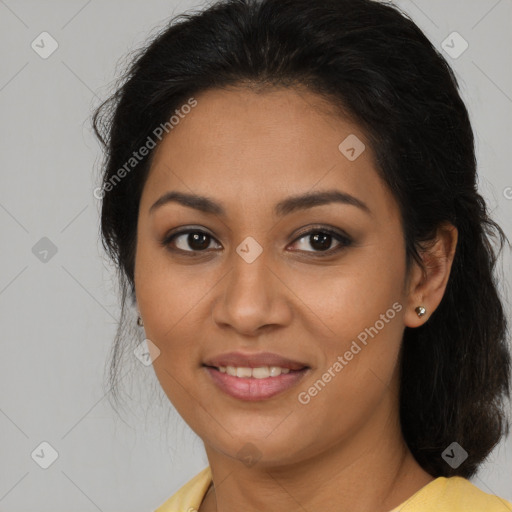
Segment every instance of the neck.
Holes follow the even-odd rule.
[[[368,422],[364,428],[358,430],[335,445],[326,447],[313,457],[295,461],[291,464],[282,465],[258,463],[251,467],[244,466],[240,461],[229,458],[205,445],[212,472],[214,486],[202,502],[199,512],[225,512],[266,510],[270,512],[301,508],[308,510],[364,512],[370,510],[377,512],[387,512],[400,504],[425,485],[432,481],[433,477],[424,471],[415,460],[403,440],[399,426],[390,421],[388,415],[385,421]]]

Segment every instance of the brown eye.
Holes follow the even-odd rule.
[[[352,244],[352,240],[348,236],[328,228],[317,228],[301,234],[301,236],[293,243],[302,245],[299,251],[316,254],[319,256],[328,256],[338,252]],[[174,252],[188,253],[192,256],[196,253],[207,252],[215,238],[206,232],[198,229],[188,229],[167,235],[161,243],[165,247]],[[308,244],[313,250],[307,249]],[[335,241],[337,243],[333,248],[332,246]],[[222,248],[219,246],[214,249]]]
[[[301,243],[303,248],[299,249],[305,252],[312,252],[325,253],[330,255],[352,244],[352,240],[346,236],[333,230],[326,228],[322,228],[320,229],[314,229],[302,234],[295,243]],[[335,241],[339,243],[332,249],[332,244]],[[306,250],[308,245],[314,249],[312,250]]]
[[[211,241],[215,239],[207,233],[199,230],[188,230],[178,232],[166,237],[162,242],[164,246],[168,247],[172,250],[176,250],[186,252],[199,252],[204,251],[209,248]]]

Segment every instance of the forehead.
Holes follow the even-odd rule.
[[[285,195],[304,193],[319,188],[323,189],[336,187],[382,209],[394,209],[393,199],[376,172],[372,151],[361,128],[351,121],[337,114],[335,107],[321,97],[304,89],[285,88],[257,91],[246,88],[232,88],[210,90],[196,96],[197,105],[182,117],[157,147],[144,193],[152,199],[169,190],[178,190],[221,198],[224,205],[240,204],[240,198],[261,203],[277,202]],[[354,160],[350,160],[339,146],[347,139],[365,150]]]

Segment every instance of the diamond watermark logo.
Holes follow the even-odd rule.
[[[31,47],[42,59],[46,59],[50,57],[58,48],[58,43],[47,31],[43,31],[31,42]]]
[[[467,49],[469,46],[468,42],[461,36],[458,32],[454,31],[440,44],[443,49],[451,58],[456,59],[460,57]]]
[[[57,252],[57,247],[51,240],[46,237],[42,237],[32,248],[32,253],[43,263],[47,263]]]
[[[351,134],[341,142],[338,147],[339,151],[350,161],[354,161],[365,151],[365,145],[355,134]]]
[[[247,467],[252,467],[261,458],[262,454],[260,450],[252,443],[246,443],[237,453],[237,458],[241,460]]]
[[[148,339],[144,339],[134,350],[134,354],[141,363],[146,366],[150,366],[154,361],[161,354],[160,350],[152,341]]]
[[[44,441],[35,448],[31,454],[31,458],[43,469],[49,468],[57,459],[59,454],[48,442]]]
[[[236,248],[236,252],[248,263],[251,263],[255,261],[263,251],[262,247],[254,238],[249,236],[243,240],[241,244]]]
[[[442,453],[442,457],[452,468],[456,469],[468,458],[468,454],[461,445],[456,442],[452,442]]]

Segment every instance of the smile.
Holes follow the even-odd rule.
[[[267,399],[279,394],[295,386],[303,379],[309,368],[303,368],[299,370],[294,370],[273,366],[269,367],[265,366],[256,368],[242,367],[221,367],[203,366],[214,384],[223,392],[235,398],[250,401],[254,401]]]

